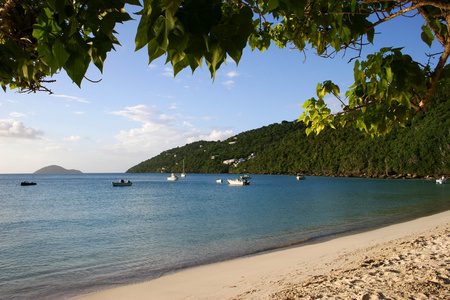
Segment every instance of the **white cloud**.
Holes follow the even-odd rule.
[[[228,80],[221,83],[224,85],[229,89],[231,89],[234,85],[235,81],[231,80]]]
[[[184,146],[185,144],[200,140],[218,140],[227,138],[233,135],[232,131],[221,132],[215,130],[211,132],[207,132],[196,129],[194,125],[182,119],[181,115],[169,115],[164,113],[156,107],[151,107],[144,105],[139,105],[132,107],[127,107],[121,111],[109,112],[112,114],[124,117],[137,122],[142,123],[141,127],[128,130],[122,130],[114,137],[120,142],[102,148],[101,151],[110,154],[119,155],[130,154],[143,159],[147,159],[165,150],[180,146]]]
[[[176,98],[175,97],[171,95],[163,94],[158,94],[157,96],[161,98],[172,99]]]
[[[111,114],[122,116],[129,119],[146,124],[151,124],[154,126],[166,125],[175,119],[175,117],[164,114],[158,109],[154,106],[150,107],[141,104],[133,107],[125,107],[125,110],[121,111],[111,112]]]
[[[54,96],[55,97],[68,99],[68,101],[72,101],[72,100],[83,103],[91,103],[83,98],[75,97],[76,96],[63,95],[53,94],[50,96]]]
[[[72,136],[65,138],[62,140],[67,141],[75,142],[78,141],[84,140],[88,139],[81,136],[76,136],[72,135]]]
[[[207,122],[209,122],[214,119],[219,119],[217,117],[209,116],[204,116],[206,117],[202,117],[201,119]]]
[[[11,115],[9,116],[15,118],[19,117],[23,117],[27,116],[23,113],[17,112],[12,112],[8,115]]]
[[[218,119],[218,117],[212,116],[195,117],[191,116],[187,116],[184,118],[192,120],[200,120],[208,122],[212,121],[210,120]]]
[[[186,121],[183,121],[183,125],[186,126],[190,127],[194,127],[195,126],[190,123],[191,122]]]
[[[60,145],[49,145],[42,149],[44,151],[50,152],[57,151],[71,152],[72,150],[68,148],[64,147]]]
[[[226,72],[226,76],[232,78],[240,75],[239,74],[237,71],[231,71],[227,73]]]
[[[172,68],[166,67],[165,66],[164,71],[162,74],[163,76],[170,77],[174,77],[174,73]]]
[[[224,132],[214,130],[208,135],[201,135],[193,139],[188,141],[189,143],[194,142],[199,140],[212,141],[224,140],[234,135],[233,131],[232,130],[228,130]]]
[[[25,126],[23,122],[15,121],[11,119],[0,119],[0,137],[16,138],[25,139],[40,139],[44,135],[43,131],[29,127]]]
[[[79,115],[85,114],[85,112],[83,111],[75,111],[72,113]]]

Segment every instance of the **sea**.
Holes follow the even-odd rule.
[[[169,174],[123,174],[73,174],[55,175],[33,174],[0,175],[0,299],[65,299],[119,286],[147,281],[186,268],[314,242],[430,215],[450,209],[450,185],[437,185],[434,181],[317,177],[310,176],[298,181],[295,176],[273,175],[252,175],[249,186],[229,186],[225,180],[239,177],[231,174],[190,174],[173,182],[165,180]],[[126,187],[113,187],[111,183],[120,179],[131,180],[134,185]],[[20,182],[26,180],[36,182],[36,186],[21,186]],[[216,179],[222,179],[223,183],[216,183]]]

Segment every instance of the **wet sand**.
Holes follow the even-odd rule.
[[[344,236],[322,242],[279,250],[180,271],[148,282],[120,287],[83,296],[78,299],[227,299],[450,299],[450,211],[366,232]]]

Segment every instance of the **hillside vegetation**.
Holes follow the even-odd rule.
[[[184,158],[186,173],[239,173],[268,174],[293,174],[298,173],[333,176],[402,177],[421,177],[443,173],[450,174],[450,101],[446,100],[450,97],[450,84],[446,84],[436,91],[432,101],[436,103],[425,114],[417,114],[406,128],[396,128],[387,136],[373,138],[351,128],[328,129],[317,135],[306,135],[303,123],[286,121],[241,133],[224,141],[199,141],[166,151],[129,169],[127,172],[137,173],[170,172],[182,172]],[[236,159],[236,163],[224,164],[224,160]]]

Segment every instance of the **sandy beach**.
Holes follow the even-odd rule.
[[[450,299],[450,211],[366,232],[343,236],[317,243],[294,247],[189,269],[164,276],[148,282],[120,287],[76,298],[79,299],[217,299]]]

